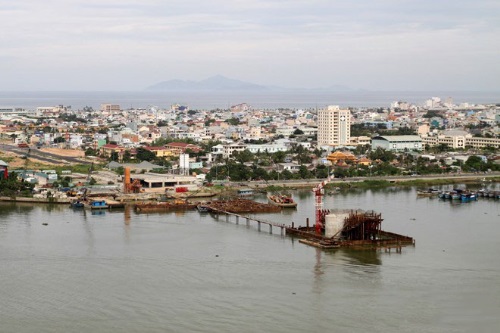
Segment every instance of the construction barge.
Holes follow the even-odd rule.
[[[286,227],[286,234],[295,237],[301,238],[299,242],[322,249],[342,248],[365,249],[384,249],[389,252],[391,248],[396,248],[396,252],[400,252],[402,246],[411,245],[415,245],[415,241],[411,237],[385,231],[381,229],[381,224],[383,220],[380,214],[373,211],[366,212],[358,210],[339,210],[332,212],[326,210],[322,212],[322,217],[320,226],[309,226],[309,219],[307,219],[305,227],[295,227],[293,221],[291,227]]]
[[[265,213],[280,212],[282,209],[282,207],[270,204],[262,203],[246,199],[240,199],[228,200],[223,200],[213,201],[209,203],[204,204],[208,211],[238,214],[245,213]]]

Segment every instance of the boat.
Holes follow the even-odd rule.
[[[70,207],[73,208],[84,208],[85,205],[83,201],[79,200],[73,200],[72,202],[71,200]]]
[[[88,201],[84,203],[84,207],[93,210],[98,210],[107,209],[109,208],[107,204],[106,200],[102,199],[89,199]]]
[[[293,208],[297,207],[297,202],[294,201],[292,197],[288,195],[279,194],[271,195],[273,194],[268,194],[267,196],[269,203],[282,207],[287,208]]]
[[[254,196],[254,190],[250,188],[246,188],[242,189],[238,189],[238,196],[241,197],[250,197]]]
[[[183,200],[177,199],[178,200],[163,202],[159,202],[141,203],[134,205],[134,210],[137,212],[158,212],[167,211],[188,210],[196,209],[197,205],[189,202],[187,200]]]
[[[203,213],[210,212],[210,208],[207,204],[199,203],[196,207],[197,210],[201,213]]]
[[[460,198],[462,202],[478,201],[477,200],[477,196],[475,192],[464,192],[462,193]]]
[[[461,198],[461,193],[460,193],[456,191],[451,191],[450,193],[452,201],[453,200],[460,200]]]
[[[440,192],[441,191],[434,189],[430,188],[426,190],[417,190],[417,196],[424,196],[428,197],[437,196]]]

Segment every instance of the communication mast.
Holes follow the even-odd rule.
[[[315,195],[315,216],[316,214],[315,231],[317,235],[321,234],[321,232],[323,225],[322,219],[323,211],[323,205],[324,187],[335,177],[332,173],[327,179],[320,183],[314,188],[313,187],[313,191]]]

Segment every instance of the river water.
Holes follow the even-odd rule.
[[[291,238],[273,234],[265,227],[259,232],[256,225],[237,224],[222,217],[217,221],[211,215],[195,212],[139,215],[127,209],[93,214],[89,211],[74,211],[64,206],[33,205],[0,203],[0,332],[368,332],[497,332],[500,325],[500,200],[485,199],[470,203],[454,204],[439,199],[417,198],[414,188],[390,188],[381,190],[351,191],[325,197],[325,208],[359,208],[383,213],[383,229],[416,238],[416,246],[405,247],[401,254],[370,251],[335,250],[326,252],[301,244]],[[314,218],[314,199],[311,192],[293,192],[299,204],[298,209],[281,213],[263,215],[262,218],[284,223],[305,224],[305,217]]]

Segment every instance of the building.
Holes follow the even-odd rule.
[[[3,115],[23,115],[27,113],[27,111],[26,110],[22,108],[12,107],[0,107],[0,116]]]
[[[426,145],[430,147],[441,145],[445,145],[451,148],[456,149],[465,149],[466,147],[479,148],[491,147],[496,149],[500,149],[500,139],[495,138],[475,137],[465,131],[452,130],[450,131],[446,131],[441,134],[432,136],[428,135],[422,135],[422,142]]]
[[[318,110],[318,132],[317,138],[319,147],[331,145],[334,146],[342,145],[346,145],[350,143],[350,133],[351,117],[350,110],[341,110],[339,106],[331,105],[324,109]]]
[[[7,179],[8,177],[8,164],[2,160],[0,160],[0,180],[3,179]]]
[[[100,107],[100,111],[102,112],[111,113],[115,113],[120,112],[121,108],[120,109],[120,105],[110,104],[101,104]]]
[[[400,136],[379,136],[372,138],[372,149],[381,148],[390,151],[394,151],[398,152],[405,151],[411,151],[415,150],[420,151],[422,150],[422,139],[417,135],[402,135]]]

